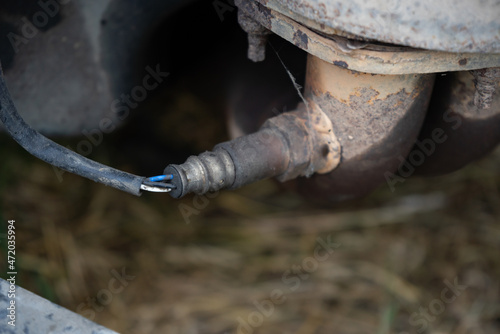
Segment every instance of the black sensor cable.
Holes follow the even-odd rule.
[[[80,155],[56,143],[42,135],[27,124],[18,113],[8,90],[4,77],[2,68],[0,63],[0,118],[10,136],[29,153],[50,164],[65,171],[79,175],[89,179],[140,197],[142,190],[154,192],[170,192],[175,186],[169,183],[172,178],[171,174],[148,178],[127,173],[96,162]]]

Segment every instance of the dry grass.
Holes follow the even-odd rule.
[[[95,321],[122,333],[235,333],[239,318],[254,322],[253,333],[470,333],[498,333],[500,328],[499,280],[500,274],[500,150],[490,157],[452,175],[431,179],[410,179],[392,193],[384,186],[366,199],[325,210],[316,208],[293,194],[283,191],[272,181],[265,181],[234,192],[223,192],[211,200],[186,224],[177,206],[182,203],[194,207],[192,196],[178,201],[165,196],[147,194],[139,199],[65,173],[63,183],[58,183],[52,168],[31,158],[5,138],[2,142],[2,219],[17,219],[19,284],[72,310],[108,287],[114,269],[136,277],[105,306],[79,308],[83,315],[95,316]],[[446,281],[455,280],[468,287],[438,315],[424,322],[420,316],[415,317],[416,327],[409,323],[410,316],[420,308],[437,307]],[[313,257],[318,238],[330,239],[340,245],[326,260],[315,263],[303,259]],[[279,305],[266,303],[276,288],[284,293]],[[267,304],[266,314],[258,318],[256,302]],[[310,273],[292,273],[301,264],[310,265]]]

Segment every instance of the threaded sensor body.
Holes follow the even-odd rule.
[[[176,188],[169,193],[175,198],[179,198],[189,193],[202,194],[209,192],[214,192],[224,188],[234,189],[253,182],[277,176],[280,181],[285,181],[298,176],[308,176],[315,172],[328,172],[337,166],[340,160],[340,146],[331,128],[331,121],[317,108],[309,109],[303,108],[297,111],[282,114],[267,121],[258,132],[216,145],[212,152],[205,152],[197,156],[190,156],[185,163],[180,165],[168,165],[164,172],[174,176],[171,182]]]

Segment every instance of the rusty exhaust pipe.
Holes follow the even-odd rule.
[[[432,99],[425,122],[419,137],[419,141],[429,143],[424,162],[419,166],[415,166],[415,174],[428,175],[439,175],[453,172],[463,167],[469,163],[482,157],[494,149],[500,142],[500,94],[496,94],[487,99],[488,103],[478,103],[478,90],[477,83],[473,75],[468,72],[456,72],[440,78],[440,82]],[[440,142],[432,142],[434,131],[442,132]],[[500,92],[500,80],[494,83]],[[423,150],[416,145],[415,150]],[[500,69],[495,69],[500,73]]]
[[[316,102],[332,121],[334,131],[342,147],[342,159],[339,167],[330,173],[323,175],[315,175],[309,180],[299,179],[295,181],[298,191],[311,198],[328,203],[356,198],[367,194],[385,181],[385,173],[395,172],[402,162],[400,157],[406,157],[414,144],[426,114],[435,78],[433,74],[386,75],[360,73],[335,66],[309,55],[307,70],[306,97]]]
[[[188,158],[184,164],[167,166],[164,173],[174,175],[175,190],[171,191],[172,196],[178,198],[190,192],[200,194],[225,188],[233,189],[262,179],[274,177],[283,182],[302,176],[313,179],[305,182],[303,177],[298,182],[301,189],[327,200],[341,200],[363,195],[381,183],[385,170],[395,171],[400,163],[397,157],[408,153],[414,142],[424,118],[435,75],[378,75],[359,73],[336,66],[309,55],[308,59],[304,102],[299,105],[295,111],[283,113],[266,121],[259,131],[215,146],[213,151]]]

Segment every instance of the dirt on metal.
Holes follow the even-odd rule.
[[[472,70],[500,66],[500,53],[449,52],[445,51],[433,51],[395,45],[378,44],[375,42],[365,43],[342,36],[319,32],[315,29],[300,23],[276,10],[254,1],[235,0],[236,6],[271,31],[311,54],[338,66],[366,73],[389,74],[436,73],[440,72]]]
[[[433,86],[434,78],[433,74],[415,75],[380,75],[361,73],[338,67],[313,56],[308,57],[305,96],[315,101],[332,121],[333,130],[342,148],[342,158],[339,167],[327,175],[315,175],[307,183],[304,179],[296,181],[306,190],[308,195],[324,199],[341,200],[367,193],[384,181],[384,172],[394,172],[400,164],[399,156],[406,157],[418,135],[420,127],[424,120]]]

